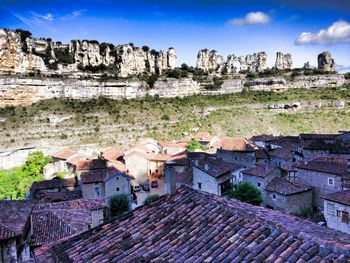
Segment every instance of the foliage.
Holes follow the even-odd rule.
[[[156,194],[152,194],[154,195],[151,195],[146,198],[145,199],[143,204],[146,205],[147,205],[159,199],[160,197],[160,195]]]
[[[169,115],[165,113],[166,114],[162,114],[164,115],[160,118],[163,120],[165,120],[169,121],[170,119]]]
[[[21,42],[22,46],[22,50],[23,52],[27,52],[28,51],[27,42],[26,44],[26,39],[31,37],[32,35],[32,33],[28,31],[20,29],[16,29],[15,32],[20,34]]]
[[[186,78],[188,76],[188,72],[185,70],[180,69],[182,68],[177,68],[173,69],[165,70],[165,72],[164,72],[166,77],[171,78],[175,78],[177,79],[182,78]]]
[[[234,198],[239,200],[245,202],[255,205],[260,205],[263,201],[262,196],[260,190],[253,185],[249,183],[242,183],[238,184],[234,184],[232,189],[228,190],[226,194],[229,198]]]
[[[154,83],[159,79],[159,76],[157,74],[154,74],[150,75],[142,75],[140,79],[146,81],[147,85],[148,83],[149,89],[152,89],[154,87]]]
[[[10,199],[14,200],[21,199],[25,199],[25,196],[34,181],[43,180],[43,175],[42,173],[43,167],[52,161],[51,157],[44,156],[43,152],[38,151],[32,153],[28,156],[25,164],[20,167],[5,171],[0,171],[0,199]]]
[[[68,48],[58,48],[54,49],[55,56],[57,60],[58,63],[65,64],[71,64],[75,62],[75,60],[73,54],[70,53]]]
[[[108,201],[111,213],[111,216],[116,216],[125,212],[129,210],[129,199],[127,194],[115,194],[110,197]]]
[[[144,45],[143,47],[142,45],[142,50],[146,52],[149,51],[150,48],[148,46]]]
[[[221,88],[224,82],[222,78],[216,77],[213,78],[213,83],[211,84],[206,85],[205,88],[205,89],[210,90],[217,90]]]
[[[350,72],[346,73],[344,75],[345,79],[350,79]]]
[[[60,179],[65,179],[65,173],[64,172],[60,172],[56,174],[55,178]]]
[[[193,152],[198,149],[198,150],[202,150],[204,151],[206,150],[206,146],[205,148],[204,146],[200,144],[198,140],[192,140],[188,145],[187,149],[189,152]]]

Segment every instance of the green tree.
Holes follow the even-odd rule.
[[[236,184],[232,186],[234,187],[228,191],[227,190],[226,196],[230,198],[234,198],[239,200],[245,202],[255,205],[260,205],[263,201],[262,196],[260,190],[253,185],[249,183],[245,182],[247,183]]]
[[[154,195],[151,195],[146,198],[145,199],[143,204],[146,205],[147,205],[159,199],[161,197],[157,194],[152,194]]]
[[[188,145],[187,149],[189,152],[193,152],[198,149],[201,150],[205,151],[206,150],[206,146],[205,148],[204,146],[200,144],[198,140],[192,140]]]
[[[108,201],[111,213],[111,216],[116,216],[125,212],[129,210],[129,199],[127,194],[115,194],[110,197]]]

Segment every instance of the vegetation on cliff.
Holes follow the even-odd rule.
[[[24,199],[32,184],[35,181],[43,180],[43,167],[52,161],[51,157],[45,156],[42,152],[38,151],[30,154],[27,159],[25,164],[20,167],[9,170],[0,171],[0,200],[5,199],[9,199],[13,200]]]

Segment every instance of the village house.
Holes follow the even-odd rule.
[[[116,194],[127,194],[131,198],[131,185],[130,181],[133,180],[133,177],[128,175],[124,172],[120,171],[111,166],[107,171],[103,170],[103,171],[99,170],[83,172],[81,175],[80,188],[81,186],[82,195],[84,199],[104,199]]]
[[[32,225],[31,232],[31,240],[30,247],[34,248],[77,234],[99,225],[107,221],[109,217],[108,205],[106,200],[98,200],[94,199],[84,200],[80,199],[71,201],[45,204],[39,204],[35,206],[31,214],[31,221]]]
[[[220,158],[227,162],[241,165],[245,167],[245,168],[249,167],[253,167],[256,163],[255,153],[255,149],[257,149],[257,147],[253,145],[244,138],[233,138],[225,137],[221,138],[221,142],[220,146],[217,150],[216,154]]]
[[[271,160],[271,164],[278,167],[282,167],[284,166],[293,164],[295,161],[294,154],[295,146],[289,143],[282,143],[281,146],[270,151],[269,150],[269,155]]]
[[[103,225],[66,239],[60,242],[54,242],[34,250],[35,263],[58,262],[73,262],[77,263],[92,262],[238,262],[350,262],[350,234],[342,233],[294,216],[234,200],[185,187],[181,187],[175,194],[162,197],[149,205],[143,206]]]
[[[44,167],[43,172],[45,179],[51,179],[56,176],[57,173],[66,173],[71,174],[69,167],[67,162],[80,154],[77,151],[69,149],[65,149],[60,151],[53,154],[52,155],[53,162],[49,164]]]
[[[215,156],[211,156],[200,160],[195,161],[193,168],[193,188],[218,195],[223,195],[227,190],[231,189],[233,184],[237,182],[239,177],[240,171],[244,168],[240,165],[226,162],[219,158]]]
[[[5,200],[0,202],[0,262],[4,263],[8,263],[25,262],[30,259],[30,234],[31,224],[30,215],[34,207],[34,203],[30,201],[11,201]]]
[[[276,177],[270,182],[266,185],[265,189],[265,198],[264,202],[266,207],[272,209],[281,211],[293,214],[300,214],[311,209],[312,209],[312,188],[287,179],[286,177]]]
[[[271,158],[269,153],[267,149],[259,147],[259,148],[255,150],[254,155],[255,153],[256,165],[265,165],[270,163],[271,162]]]
[[[78,181],[76,177],[64,179],[57,178],[50,180],[46,180],[34,182],[31,187],[27,199],[35,201],[44,202],[56,202],[72,200],[82,198],[82,193]]]
[[[349,219],[350,209],[350,190],[346,190],[339,192],[333,193],[321,196],[324,201],[324,216],[327,223],[327,227],[344,232],[350,234],[350,223]]]
[[[323,210],[323,201],[321,197],[328,194],[338,192],[343,190],[342,183],[343,185],[343,178],[347,177],[348,171],[348,166],[347,161],[343,159],[329,158],[319,158],[309,161],[302,162],[295,166],[297,171],[295,175],[297,181],[303,184],[308,185],[313,187],[313,203],[314,209],[318,208]]]

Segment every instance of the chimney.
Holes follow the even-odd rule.
[[[170,166],[171,165],[166,165],[165,170],[165,193],[168,194],[174,194],[176,191],[176,173],[174,167]]]

